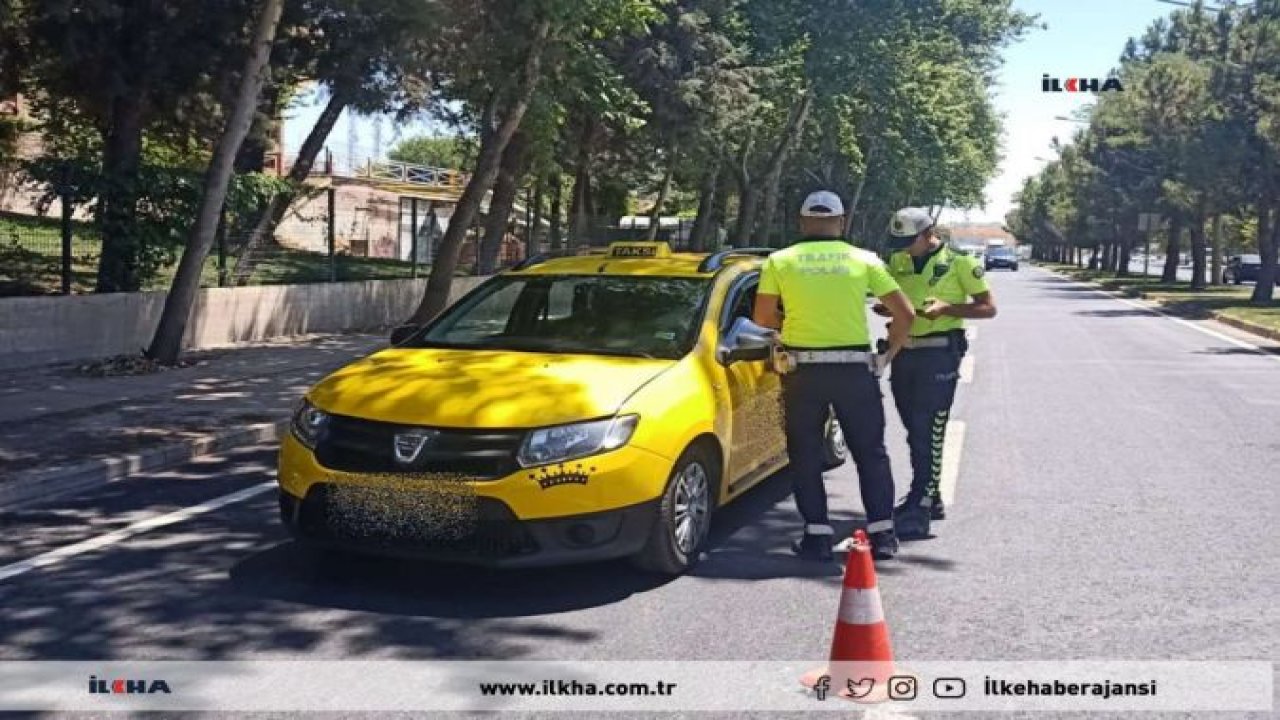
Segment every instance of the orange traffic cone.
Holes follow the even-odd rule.
[[[800,680],[805,687],[815,688],[824,676],[828,678],[826,686],[843,697],[861,702],[881,702],[886,700],[888,679],[895,674],[892,649],[879,593],[869,540],[865,532],[857,530],[848,557],[828,666],[806,673]]]

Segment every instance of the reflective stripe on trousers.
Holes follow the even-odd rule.
[[[896,357],[892,367],[890,383],[898,413],[907,433],[913,476],[907,502],[930,507],[939,494],[946,429],[959,377],[959,368],[963,353],[950,349],[923,349],[903,352]]]

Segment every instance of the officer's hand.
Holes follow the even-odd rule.
[[[873,312],[882,317],[891,317],[892,315],[886,306],[882,303],[875,303],[871,308]]]
[[[930,320],[935,320],[944,315],[947,309],[951,307],[950,303],[934,299],[924,309],[921,314],[926,318]]]

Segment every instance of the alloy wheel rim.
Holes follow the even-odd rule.
[[[699,545],[707,527],[709,506],[707,473],[701,464],[695,462],[688,465],[677,477],[674,501],[674,530],[675,542],[682,553],[689,554]]]
[[[838,422],[832,421],[830,435],[829,434],[832,450],[837,457],[842,457],[847,453],[847,448],[841,427]]]

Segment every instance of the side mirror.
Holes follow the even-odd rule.
[[[400,345],[407,341],[421,329],[421,326],[415,325],[403,325],[395,327],[391,332],[390,337],[391,345],[396,346]]]
[[[723,366],[728,366],[735,362],[744,361],[763,361],[769,358],[770,348],[776,341],[776,331],[757,325],[747,318],[737,318],[723,338],[717,350],[717,361]]]

